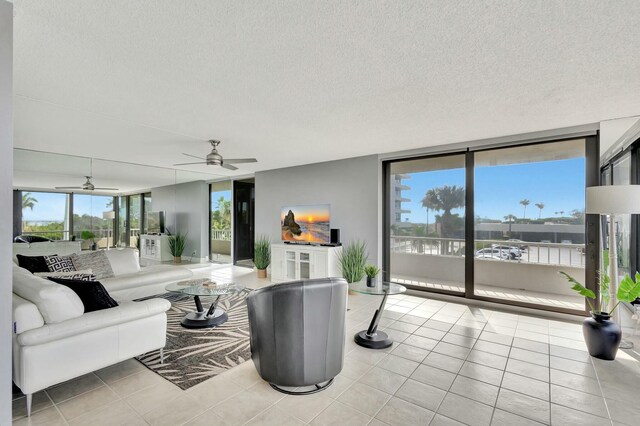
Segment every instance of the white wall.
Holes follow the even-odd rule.
[[[318,204],[331,204],[331,227],[341,229],[341,239],[344,244],[356,238],[367,242],[369,253],[369,261],[380,264],[378,252],[378,237],[380,228],[379,215],[379,158],[375,155],[260,172],[255,174],[256,196],[256,234],[267,234],[273,242],[281,241],[280,213],[283,206]]]
[[[152,188],[152,211],[166,211],[165,225],[171,232],[187,233],[187,242],[183,257],[191,257],[192,251],[197,251],[194,260],[205,261],[209,254],[209,185],[203,181],[198,181],[181,184]]]
[[[12,321],[12,268],[11,264],[12,250],[11,240],[12,240],[13,209],[8,207],[13,203],[12,193],[13,149],[13,116],[12,112],[13,96],[13,70],[13,4],[0,0],[0,162],[0,205],[5,206],[0,211],[0,425],[10,425],[12,419],[11,410],[12,358],[12,343],[11,339]]]

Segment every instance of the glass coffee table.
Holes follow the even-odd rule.
[[[228,316],[225,311],[217,307],[218,302],[221,296],[231,294],[237,294],[244,290],[244,286],[234,283],[221,284],[206,278],[201,279],[193,279],[170,284],[165,287],[167,291],[193,296],[197,311],[188,313],[182,320],[181,325],[186,328],[205,328],[218,326],[224,323],[228,320]],[[211,296],[216,297],[210,306],[207,311],[204,310],[200,298],[202,296]]]
[[[368,329],[356,333],[353,340],[359,345],[367,348],[376,349],[381,349],[389,347],[393,344],[393,340],[389,338],[386,333],[377,330],[380,319],[386,303],[388,295],[396,295],[406,292],[406,287],[394,283],[379,281],[372,287],[367,286],[365,282],[353,283],[349,284],[349,289],[354,292],[371,295],[382,295],[383,297],[380,306],[375,312]]]

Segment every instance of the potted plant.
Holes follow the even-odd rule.
[[[86,230],[81,232],[81,239],[86,241],[90,241],[91,243],[91,247],[90,247],[93,251],[97,250],[97,244],[95,241],[95,234],[90,231]]]
[[[572,289],[585,297],[589,306],[591,316],[583,321],[583,334],[590,355],[596,358],[606,360],[614,360],[621,340],[621,330],[618,324],[610,319],[620,302],[631,302],[640,296],[640,273],[636,272],[635,281],[627,274],[620,282],[616,295],[618,301],[609,312],[603,310],[609,306],[609,294],[610,278],[606,272],[609,266],[609,252],[605,251],[603,257],[603,273],[600,274],[598,282],[599,290],[599,298],[597,298],[595,292],[587,288],[565,272],[560,272],[573,285]],[[596,302],[594,306],[592,300]]]
[[[269,237],[262,235],[255,240],[254,247],[254,264],[257,270],[257,278],[267,278],[267,269],[270,264],[271,260],[271,245]]]
[[[343,247],[342,251],[338,251],[338,261],[341,267],[342,275],[348,283],[360,282],[365,277],[365,267],[368,256],[365,242],[359,241],[354,241]],[[349,294],[353,294],[351,290]]]
[[[175,233],[177,234],[169,234],[168,242],[169,244],[169,249],[171,254],[174,258],[174,263],[178,264],[181,263],[181,257],[185,249],[187,234]]]
[[[380,270],[377,266],[369,264],[365,266],[364,270],[367,277],[366,283],[368,288],[369,287],[374,287],[375,285],[375,279],[378,274],[379,274]]]

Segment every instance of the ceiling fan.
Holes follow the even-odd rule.
[[[118,190],[117,188],[95,187],[93,183],[91,181],[92,177],[90,176],[85,176],[86,180],[86,181],[82,186],[66,187],[55,187],[55,189],[68,190],[87,190],[85,191],[101,190],[114,191]]]
[[[225,159],[218,153],[217,148],[221,142],[217,140],[208,140],[212,147],[212,151],[204,158],[184,153],[183,155],[201,160],[200,162],[184,163],[174,164],[174,166],[194,165],[203,164],[222,167],[229,170],[235,170],[239,169],[232,164],[249,163],[253,163],[258,161],[254,158],[234,159]]]

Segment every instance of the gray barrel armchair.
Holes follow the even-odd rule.
[[[345,320],[347,308],[347,282],[341,278],[325,278],[284,283],[262,288],[251,292],[247,299],[252,359],[260,376],[276,390],[290,394],[308,394],[323,390],[331,384],[335,376],[342,370],[345,344]],[[311,390],[286,391],[280,387],[311,387]]]

